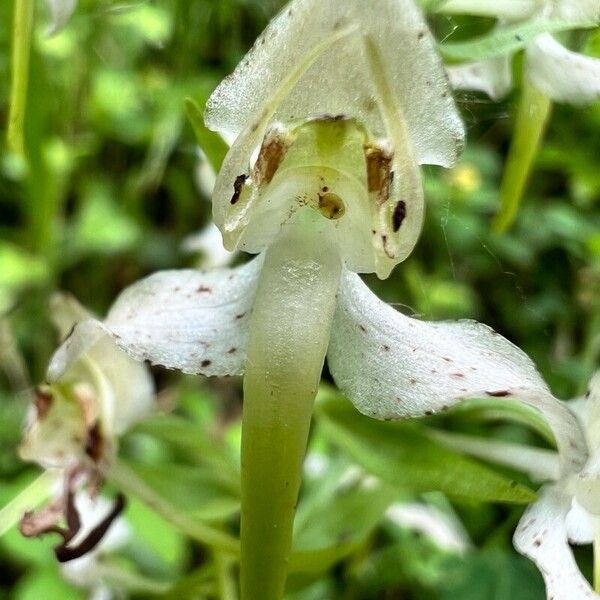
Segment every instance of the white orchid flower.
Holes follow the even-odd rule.
[[[124,507],[124,499],[119,497],[110,515],[90,531],[84,531],[75,499],[77,490],[88,484],[90,497],[96,494],[116,455],[119,437],[134,423],[152,410],[154,399],[154,385],[148,369],[119,350],[111,336],[99,336],[72,361],[64,363],[61,374],[36,390],[35,400],[29,410],[19,451],[24,460],[35,462],[47,470],[41,476],[0,512],[0,532],[5,532],[21,518],[21,532],[27,536],[36,536],[51,532],[63,535],[63,543],[55,549],[60,562],[76,559],[95,547]],[[79,320],[92,318],[92,314],[87,311],[72,298],[57,294],[52,301],[52,316],[63,339]],[[52,499],[36,513],[31,511],[48,498]],[[58,525],[63,519],[67,528]]]
[[[69,468],[75,465],[82,466],[92,463],[101,470],[105,469],[115,454],[119,437],[135,422],[148,414],[152,409],[154,398],[154,385],[148,369],[119,350],[110,336],[99,337],[76,360],[64,364],[60,376],[51,378],[48,385],[41,386],[37,391],[35,404],[30,408],[20,449],[21,458],[37,463],[46,468]],[[68,335],[77,322],[93,317],[73,298],[57,294],[52,301],[51,313],[57,327],[63,338]]]
[[[554,101],[576,104],[588,104],[600,97],[600,60],[571,51],[563,46],[549,33],[542,33],[525,42],[525,78],[541,92]],[[502,31],[520,23],[547,23],[549,29],[575,29],[596,24],[600,21],[600,2],[596,0],[520,0],[496,2],[485,0],[448,0],[440,5],[439,11],[452,14],[467,14],[498,18],[500,22],[497,30]],[[512,87],[509,55],[449,67],[448,72],[453,86],[457,89],[483,91],[493,99],[502,98]],[[515,33],[519,40],[521,34]]]
[[[420,12],[410,0],[379,0],[378,10],[361,0],[339,1],[296,0],[277,16],[233,74],[220,85],[208,103],[207,124],[225,137],[237,135],[216,181],[213,213],[229,250],[238,248],[261,255],[242,267],[204,273],[192,270],[159,272],[124,291],[104,321],[90,319],[79,323],[52,361],[48,376],[54,381],[97,340],[108,336],[134,358],[196,374],[219,376],[244,374],[241,565],[242,594],[248,599],[277,600],[283,595],[294,517],[313,404],[326,354],[336,383],[361,412],[382,420],[436,413],[466,398],[489,395],[510,398],[517,395],[525,402],[553,412],[558,445],[563,448],[566,469],[583,442],[566,434],[578,426],[574,417],[554,400],[529,359],[521,351],[487,327],[473,322],[429,323],[404,316],[379,300],[360,279],[356,272],[375,272],[383,278],[410,253],[420,233],[424,209],[419,163],[452,165],[461,150],[463,131],[433,39]]]
[[[436,439],[454,449],[526,472],[534,480],[547,482],[540,492],[538,500],[527,509],[520,521],[514,537],[514,544],[518,551],[532,559],[538,566],[545,580],[548,598],[556,600],[581,600],[593,598],[600,598],[580,572],[569,544],[589,544],[598,541],[600,512],[600,371],[592,379],[585,397],[566,403],[578,419],[581,427],[573,430],[573,436],[583,431],[589,454],[581,448],[577,451],[579,459],[572,463],[573,468],[560,470],[561,453],[502,442],[479,439],[473,437],[440,432],[433,434]]]
[[[75,10],[77,4],[77,0],[46,0],[47,9],[49,14],[49,23],[46,32],[48,36],[54,35],[60,31],[67,23]]]

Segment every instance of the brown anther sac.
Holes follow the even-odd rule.
[[[51,407],[53,402],[53,398],[52,394],[41,391],[39,388],[35,390],[35,401],[34,401],[38,419],[41,421],[46,417]]]
[[[406,204],[402,199],[396,205],[393,212],[392,217],[392,221],[393,231],[398,232],[403,222],[407,215]]]
[[[365,146],[364,150],[366,160],[367,172],[368,192],[377,194],[377,200],[380,205],[384,203],[389,199],[392,176],[391,178],[393,156],[382,149],[375,146]]]
[[[504,390],[502,391],[486,392],[486,395],[492,397],[507,397],[511,395],[509,391]]]
[[[256,182],[260,185],[266,185],[270,183],[274,177],[289,148],[289,143],[279,132],[276,131],[267,133],[264,140],[254,168],[255,178]]]
[[[100,424],[97,420],[88,430],[85,445],[85,452],[96,464],[99,463],[102,458],[104,450],[104,441]]]
[[[86,537],[80,544],[72,547],[68,545],[68,540],[54,548],[55,556],[59,562],[64,563],[79,558],[92,551],[101,541],[112,524],[123,511],[126,505],[126,500],[124,494],[119,494],[111,511]]]
[[[242,189],[244,184],[248,178],[248,176],[244,174],[237,176],[234,185],[234,193],[230,202],[233,206],[237,203],[241,195]]]

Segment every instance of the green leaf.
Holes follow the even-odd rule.
[[[28,254],[12,244],[0,242],[0,286],[0,314],[10,309],[18,294],[26,288],[43,284],[49,278],[49,269],[44,259]]]
[[[239,496],[239,465],[225,444],[211,438],[211,434],[198,425],[183,418],[172,415],[156,415],[138,424],[131,434],[146,434],[163,441],[187,453],[192,460],[211,466],[221,481],[227,481]]]
[[[294,550],[315,552],[320,549],[333,549],[364,541],[378,525],[385,511],[397,498],[397,492],[355,468],[345,463],[340,467],[334,466],[329,468],[302,499],[295,522],[294,539]]]
[[[592,28],[597,25],[593,22],[585,21],[579,22],[556,20],[542,20],[538,21],[529,21],[496,29],[490,33],[472,40],[461,42],[446,42],[440,45],[440,50],[445,58],[456,60],[482,60],[507,55],[522,49],[539,35],[547,32],[554,33],[574,29]]]
[[[47,568],[30,571],[17,583],[14,589],[12,597],[19,600],[38,600],[41,598],[48,600],[82,600],[86,597],[86,594],[68,583],[61,577],[55,565]]]
[[[216,520],[229,518],[239,510],[239,499],[236,493],[228,481],[222,481],[218,471],[206,469],[200,466],[189,466],[172,463],[146,465],[139,463],[127,462],[128,465],[143,482],[161,496],[170,501],[175,508],[199,520]]]
[[[134,246],[141,238],[141,233],[139,225],[123,211],[122,207],[116,203],[109,187],[103,183],[93,182],[85,192],[84,200],[73,226],[73,246],[82,254],[112,254],[126,251]]]
[[[540,575],[533,564],[523,557],[517,557],[498,550],[491,550],[480,554],[470,553],[464,558],[449,558],[444,568],[447,574],[441,593],[441,600],[487,600],[491,597],[495,600],[536,600],[544,597],[544,586]]]
[[[405,491],[421,492],[437,490],[459,499],[516,503],[529,503],[535,499],[534,491],[505,477],[473,460],[449,451],[426,437],[414,423],[389,423],[376,421],[358,414],[350,403],[341,399],[330,399],[321,403],[317,408],[318,423],[327,437],[345,451],[366,470],[387,482]]]
[[[136,550],[137,561],[141,560],[151,567],[156,572],[165,576],[173,576],[184,562],[187,552],[187,542],[185,536],[174,527],[137,499],[129,496],[126,517],[133,530],[134,536],[133,546]]]
[[[198,144],[207,157],[211,165],[216,172],[219,172],[223,161],[228,151],[228,146],[218,134],[211,131],[205,125],[202,111],[193,99],[188,97],[185,100],[186,113],[194,131]]]

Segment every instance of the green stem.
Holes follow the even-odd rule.
[[[493,230],[497,232],[505,232],[513,222],[516,215],[551,112],[551,100],[525,79],[515,122],[513,137],[502,179],[500,193],[500,209],[492,224]]]
[[[34,10],[34,0],[15,0],[14,11],[12,51],[12,73],[10,103],[10,110],[7,133],[7,140],[9,148],[14,152],[22,156],[25,154],[24,131],[25,113],[29,75],[29,66]]]
[[[45,471],[40,475],[14,498],[5,506],[0,511],[0,537],[2,536],[19,522],[25,512],[37,508],[43,501],[52,496],[52,490],[57,481],[62,477],[62,471],[57,469],[50,469]]]
[[[166,520],[194,539],[206,545],[234,554],[239,553],[239,546],[237,540],[218,530],[202,523],[188,516],[157,493],[136,475],[134,471],[121,460],[116,460],[108,472],[108,478],[113,484],[124,492],[135,496]]]
[[[289,226],[267,252],[252,316],[244,388],[242,452],[241,588],[243,600],[278,600],[283,597],[291,546],[294,515],[301,481],[301,469],[306,448],[313,406],[328,344],[336,297],[341,275],[341,262],[329,239],[334,236],[327,222],[311,211],[302,211],[295,223]]]
[[[236,582],[232,576],[231,559],[229,555],[219,551],[214,551],[214,560],[217,576],[219,591],[219,596],[220,600],[238,600],[238,596],[236,586]]]
[[[158,595],[162,595],[166,593],[173,587],[172,583],[165,582],[154,580],[139,574],[139,573],[126,570],[117,564],[100,560],[98,566],[99,578],[110,582],[112,586],[139,594]]]

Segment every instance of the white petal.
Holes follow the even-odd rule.
[[[570,51],[560,44],[550,34],[545,34],[538,37],[535,42],[527,47],[526,54],[526,74],[530,81],[542,92],[556,102],[564,102],[576,104],[588,104],[600,97],[600,59],[589,57]]]
[[[168,271],[156,273],[125,290],[117,300],[105,321],[85,321],[76,326],[72,334],[54,356],[49,371],[49,377],[56,380],[74,360],[104,333],[110,334],[119,346],[135,359],[191,373],[210,375],[239,375],[243,372],[248,332],[248,324],[263,258],[257,258],[250,263],[236,269],[203,273],[192,270]]]
[[[568,543],[566,519],[571,507],[571,497],[562,493],[555,485],[542,490],[539,499],[527,509],[519,524],[514,537],[514,543],[517,550],[532,559],[537,565],[546,583],[547,597],[556,600],[587,600],[600,598],[594,592],[579,570]]]
[[[463,134],[463,129],[448,88],[434,40],[428,30],[421,13],[410,0],[380,0],[376,10],[362,0],[296,0],[288,5],[271,23],[233,74],[220,85],[209,101],[206,117],[207,125],[216,131],[238,135],[262,113],[270,98],[286,78],[307,55],[335,32],[358,24],[361,33],[375,40],[386,64],[390,86],[403,108],[417,158],[423,163],[447,165],[454,163]],[[377,137],[386,137],[386,132],[373,98],[374,92],[364,59],[361,37],[358,33],[326,49],[312,63],[278,108],[275,119],[288,123],[322,114],[344,114],[357,118]]]
[[[127,430],[131,425],[151,412],[154,405],[154,398],[155,392],[153,380],[147,366],[139,363],[126,354],[117,347],[113,338],[104,335],[89,351],[87,359],[99,384],[102,377],[106,392],[100,397],[101,409],[106,433],[113,434],[120,434]],[[111,411],[105,404],[112,401]]]
[[[569,402],[569,407],[578,418],[584,429],[589,447],[595,451],[600,450],[600,370],[591,377],[585,396],[573,400]]]
[[[510,91],[512,84],[511,56],[491,59],[450,66],[446,69],[453,88],[459,90],[484,91],[492,100],[500,100]]]
[[[540,0],[500,0],[496,2],[489,0],[445,0],[437,10],[438,12],[450,14],[463,14],[479,16],[494,17],[506,19],[524,19],[533,14],[540,6]]]
[[[576,22],[591,21],[596,21],[600,19],[600,0],[560,0],[553,3],[552,16],[557,19],[567,20]]]
[[[553,397],[529,358],[519,349],[487,326],[471,321],[445,322],[427,322],[407,317],[381,301],[356,275],[346,272],[341,286],[328,355],[329,367],[338,386],[362,413],[380,419],[397,419],[435,413],[467,398],[493,396],[521,401],[543,412],[553,430],[565,469],[578,468],[586,459],[587,453],[579,424],[568,408]]]
[[[573,544],[584,545],[593,543],[595,535],[594,530],[594,526],[591,515],[573,498],[571,509],[567,516],[566,524],[569,542]]]
[[[568,482],[568,489],[576,498],[579,504],[592,514],[596,516],[600,516],[600,450],[595,450],[592,454],[582,470],[578,473],[570,478]]]
[[[95,390],[96,412],[100,415],[105,434],[119,434],[128,429],[131,424],[150,412],[154,402],[154,386],[152,378],[146,366],[140,364],[117,348],[115,341],[96,326],[94,316],[73,297],[66,294],[55,294],[51,301],[51,315],[63,338],[74,329],[76,323],[84,321],[90,325],[82,326],[82,332],[89,332],[80,339],[85,342],[85,348],[73,348],[73,357],[82,361],[75,360],[64,366],[59,376],[64,380],[91,384]],[[48,379],[56,380],[58,375],[50,373]]]
[[[47,29],[47,35],[53,35],[60,31],[63,28],[70,18],[76,7],[76,0],[46,0],[50,17],[50,22]]]

